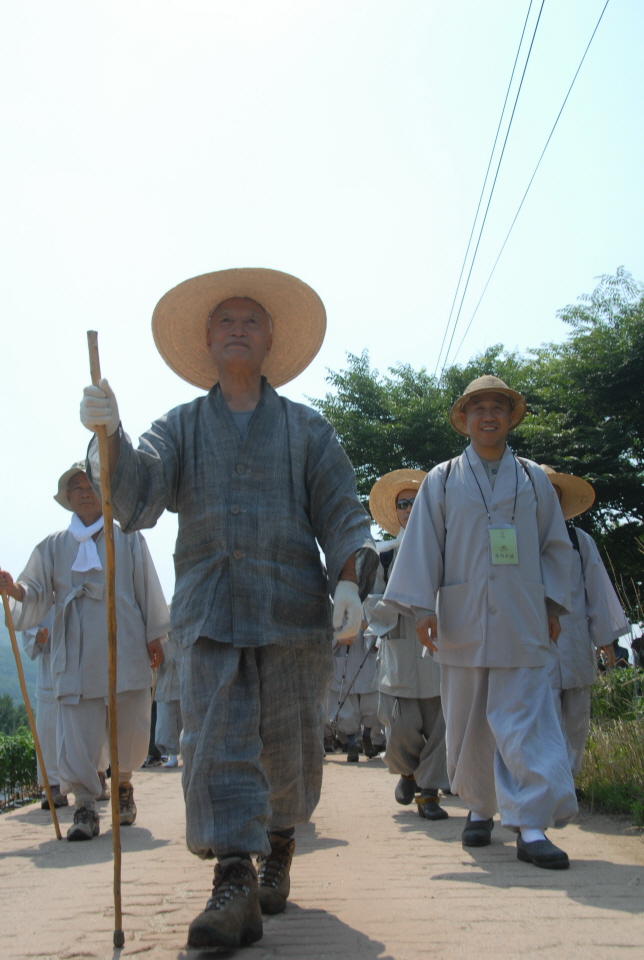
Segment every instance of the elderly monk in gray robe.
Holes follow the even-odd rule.
[[[608,663],[615,664],[613,641],[631,629],[593,538],[583,530],[569,524],[568,529],[573,548],[571,571],[571,613],[561,618],[561,632],[556,645],[550,648],[550,678],[557,711],[565,738],[573,777],[581,772],[590,722],[591,699],[590,688],[597,676],[597,650],[602,651]],[[541,465],[557,493],[565,521],[580,515],[593,506],[595,495],[592,486],[582,478],[557,472],[547,465]]]
[[[549,645],[560,634],[559,615],[570,612],[571,547],[557,498],[543,471],[531,461],[516,459],[505,440],[526,413],[525,399],[496,377],[485,376],[473,381],[451,409],[451,426],[472,441],[460,457],[433,468],[420,489],[384,598],[416,616],[419,639],[434,652],[441,665],[441,693],[446,722],[447,764],[452,788],[471,808],[462,837],[463,845],[480,846],[490,844],[494,813],[499,810],[504,825],[517,832],[517,857],[543,868],[566,868],[569,857],[544,836],[546,828],[569,820],[578,811],[573,782],[548,680]]]
[[[107,733],[108,659],[105,589],[105,543],[101,502],[89,484],[82,460],[61,475],[55,500],[74,514],[68,529],[50,535],[36,547],[16,583],[7,571],[0,571],[0,585],[10,594],[16,628],[26,630],[39,623],[54,604],[50,662],[53,688],[58,704],[56,743],[61,794],[75,795],[74,821],[67,834],[69,840],[90,840],[101,831],[96,801],[104,791],[97,771],[103,766]],[[118,632],[117,681],[120,822],[125,826],[134,823],[137,814],[131,775],[145,760],[149,735],[151,667],[162,661],[162,645],[169,627],[167,605],[143,535],[127,536],[115,525],[116,593]]]
[[[365,614],[369,624],[367,632],[379,638],[379,666],[377,680],[379,695],[378,715],[385,727],[387,743],[384,759],[390,772],[400,776],[394,795],[397,802],[404,805],[416,802],[419,816],[431,821],[445,819],[449,814],[439,804],[439,789],[447,790],[449,786],[446,765],[445,724],[440,697],[440,667],[429,650],[418,642],[414,616],[401,614],[381,600],[394,567],[419,489],[426,475],[424,471],[406,468],[392,471],[375,482],[370,495],[370,509],[375,522],[396,539],[377,543],[380,561],[373,592],[365,603]]]
[[[116,400],[108,383],[86,388],[80,415],[85,426],[106,425],[115,511],[127,532],[153,525],[165,509],[179,513],[179,529],[175,555],[176,585],[171,614],[173,638],[185,647],[181,696],[184,725],[182,747],[188,847],[201,858],[217,858],[213,892],[205,910],[192,922],[187,943],[193,948],[234,947],[262,938],[262,911],[275,914],[286,907],[295,824],[308,821],[318,801],[322,777],[324,702],[330,679],[332,626],[343,642],[355,637],[362,618],[356,554],[377,562],[366,514],[357,497],[354,472],[329,423],[313,410],[278,395],[272,387],[290,380],[307,366],[322,343],[327,319],[322,302],[312,289],[295,277],[267,269],[224,270],[188,280],[167,293],[154,310],[153,331],[161,355],[179,375],[207,390],[207,394],[162,416],[141,438],[137,451],[120,427]],[[251,859],[257,853],[260,880]]]

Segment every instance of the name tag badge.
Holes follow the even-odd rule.
[[[516,529],[514,525],[502,525],[498,524],[489,526],[489,532],[492,562],[493,565],[518,565],[518,555]]]

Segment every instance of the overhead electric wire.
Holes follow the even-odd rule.
[[[479,213],[482,203],[492,163],[512,85],[527,25],[534,0],[530,0],[508,85],[485,175],[479,198],[459,276],[437,359],[434,375],[436,374],[449,329],[461,282],[466,265]]]
[[[465,285],[463,289],[457,314],[453,324],[452,331],[441,369],[441,377],[445,368],[463,306],[486,221],[508,140],[519,98],[539,25],[545,2],[542,0],[538,16],[536,21],[515,99],[504,141],[482,222],[480,227],[476,244],[472,257]]]
[[[592,42],[599,27],[610,0],[606,0],[597,22],[567,92],[545,144],[520,203],[484,287],[482,292],[455,354],[456,357],[461,349],[469,331],[507,243],[511,233],[520,213],[532,184],[563,111]]]

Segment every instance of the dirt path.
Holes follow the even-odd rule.
[[[436,956],[445,960],[540,957],[582,960],[611,960],[644,956],[644,841],[620,819],[582,813],[576,823],[553,835],[574,860],[570,871],[550,872],[517,861],[512,835],[496,824],[491,847],[465,852],[459,841],[465,810],[456,798],[446,798],[450,819],[433,825],[418,818],[415,807],[399,807],[393,800],[394,781],[379,759],[351,766],[339,755],[326,760],[323,796],[312,823],[297,831],[298,848],[292,871],[292,899],[284,915],[266,920],[263,940],[237,955],[256,960],[284,957],[323,960],[411,960]],[[138,773],[135,780],[139,817],[134,827],[122,829],[124,855],[123,896],[126,945],[122,952],[112,950],[111,879],[111,840],[108,804],[101,804],[103,833],[89,843],[56,842],[48,813],[33,808],[0,817],[1,957],[47,960],[142,956],[155,960],[192,960],[213,955],[185,951],[186,928],[207,900],[213,867],[189,855],[183,840],[183,810],[179,772],[159,769]],[[61,825],[65,831],[73,813],[61,810]]]

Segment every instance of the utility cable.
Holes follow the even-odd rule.
[[[466,265],[478,217],[481,207],[495,151],[516,69],[527,25],[534,0],[530,0],[508,85],[486,171],[465,253],[461,267],[455,291],[437,359],[434,375],[436,375],[445,343],[449,330],[453,313],[461,282]]]
[[[532,36],[521,78],[515,99],[512,112],[504,140],[495,175],[478,236],[464,288],[462,292],[458,311],[454,323],[450,339],[441,370],[441,377],[445,368],[463,306],[486,221],[508,140],[514,116],[536,36],[544,6],[546,0],[542,0],[537,19]]]
[[[469,331],[507,243],[514,226],[517,220],[555,130],[592,42],[599,27],[610,0],[607,0],[602,10],[583,55],[577,68],[552,128],[531,177],[512,222],[501,247],[473,313],[455,354],[456,357],[461,349]]]

